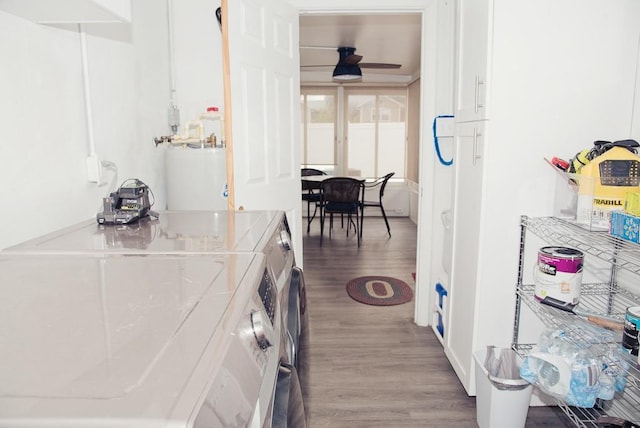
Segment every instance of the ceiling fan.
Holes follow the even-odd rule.
[[[401,64],[385,63],[361,63],[363,56],[355,54],[356,48],[352,47],[340,47],[336,48],[313,46],[301,46],[301,49],[336,49],[339,54],[338,64],[301,65],[301,68],[335,67],[333,73],[333,79],[340,81],[353,81],[360,80],[362,76],[361,68],[380,69],[396,69],[401,67]]]

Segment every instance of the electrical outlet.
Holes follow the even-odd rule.
[[[102,181],[102,166],[100,160],[96,154],[90,154],[86,159],[87,178],[89,182],[100,184]]]

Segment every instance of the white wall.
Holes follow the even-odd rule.
[[[0,125],[3,135],[0,147],[0,181],[5,183],[0,201],[0,220],[3,224],[0,249],[95,216],[101,209],[101,199],[113,190],[109,185],[98,186],[87,181],[85,160],[89,152],[88,131],[85,111],[79,34],[76,25],[44,26],[0,11],[0,55],[4,58],[0,73]],[[115,188],[126,178],[139,178],[149,185],[155,196],[157,210],[165,207],[163,147],[154,148],[153,137],[170,134],[167,118],[171,87],[170,80],[167,2],[154,0],[137,0],[132,3],[132,24],[104,24],[86,25],[87,52],[95,149],[100,159],[114,162],[119,170]],[[221,105],[222,96],[221,43],[215,13],[218,4],[197,0],[174,1],[176,101],[181,110],[182,124],[210,105]],[[107,181],[111,181],[112,175],[106,174]]]
[[[3,225],[0,240],[0,247],[37,235],[53,226],[63,224],[68,216],[79,217],[72,209],[87,212],[90,203],[77,195],[98,195],[98,191],[86,183],[83,167],[87,152],[86,129],[78,125],[76,118],[80,118],[83,125],[81,72],[80,57],[69,52],[79,52],[78,34],[39,26],[0,11],[0,25],[3,42],[0,46],[0,56],[4,59],[0,70],[0,128],[3,132],[0,147],[0,180],[3,184],[0,201],[0,219]]]
[[[210,106],[217,106],[224,113],[223,96],[222,47],[221,33],[215,15],[216,8],[220,5],[220,1],[192,0],[173,0],[173,21],[174,31],[176,99],[176,103],[180,110],[182,124],[189,120],[195,119]]]
[[[75,28],[66,29],[39,25],[0,11],[0,31],[4,41],[0,46],[0,56],[4,58],[0,73],[0,126],[3,136],[0,148],[0,181],[5,183],[0,204],[3,232],[0,238],[0,248],[19,242],[96,214],[107,189],[88,182],[85,170],[85,162],[89,149],[85,111],[79,35]],[[126,159],[131,147],[135,147],[133,130],[135,120],[133,99],[133,50],[126,30],[115,37],[94,33],[92,27],[87,27],[87,46],[93,96],[95,143],[98,153],[121,165],[121,176],[135,173],[153,185],[156,179],[134,169]]]
[[[501,1],[494,13],[493,73],[490,79],[489,118],[484,163],[485,175],[482,216],[487,219],[481,230],[479,307],[482,314],[475,326],[479,333],[477,349],[489,343],[504,347],[510,343],[520,234],[519,221],[522,214],[533,216],[552,215],[555,174],[542,158],[556,156],[568,159],[581,149],[591,147],[595,140],[640,139],[640,135],[631,132],[637,57],[640,28],[636,25],[640,12],[640,4],[631,0],[609,2],[600,0],[557,2],[549,1],[535,3]],[[487,310],[499,306],[503,311]]]

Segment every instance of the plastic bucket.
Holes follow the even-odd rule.
[[[582,252],[573,248],[563,247],[542,247],[538,253],[538,259],[534,275],[535,289],[534,293],[536,297],[541,300],[548,297],[567,303],[573,304],[577,304],[579,300],[582,280],[582,271],[584,256]]]

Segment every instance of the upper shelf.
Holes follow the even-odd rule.
[[[520,223],[529,231],[542,238],[551,245],[566,245],[580,250],[584,253],[594,256],[602,260],[616,265],[618,269],[623,269],[640,275],[640,245],[628,242],[610,235],[606,232],[596,231],[590,231],[568,221],[553,217],[540,217],[536,218],[523,216]]]
[[[131,23],[131,0],[59,0],[55,1],[47,0],[0,0],[0,10],[32,21],[41,24],[62,24],[85,23]]]

